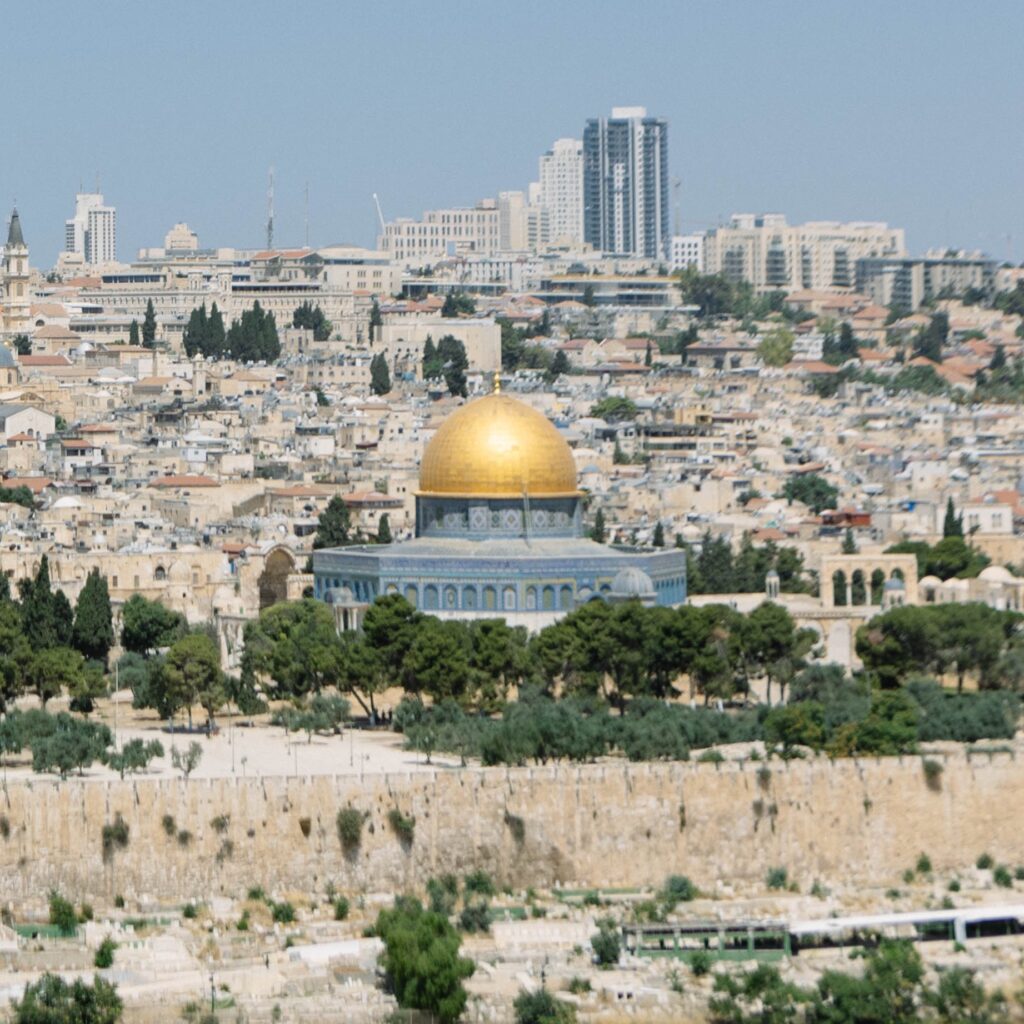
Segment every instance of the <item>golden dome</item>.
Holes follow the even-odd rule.
[[[515,399],[495,393],[469,403],[450,415],[427,446],[422,460],[420,474],[420,493],[427,495],[521,497],[525,491],[529,496],[576,496],[577,491],[575,462],[571,450],[552,423],[541,413]]]

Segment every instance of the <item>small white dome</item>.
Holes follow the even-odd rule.
[[[611,595],[618,597],[627,597],[648,598],[655,595],[655,588],[652,580],[644,571],[634,566],[627,566],[620,570],[613,579],[611,587]]]

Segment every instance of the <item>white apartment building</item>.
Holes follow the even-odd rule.
[[[549,240],[554,244],[564,246],[582,245],[584,234],[583,211],[583,145],[580,139],[562,138],[555,141],[551,149],[539,158],[539,180],[536,191],[536,202],[546,211]]]
[[[688,267],[693,267],[699,272],[704,273],[705,261],[704,251],[705,243],[705,234],[700,233],[685,235],[674,235],[671,242],[670,265],[672,271],[682,270]]]
[[[93,265],[112,263],[116,261],[116,208],[105,205],[103,195],[99,193],[77,193],[74,217],[65,222],[65,252],[80,255],[86,264]]]
[[[500,236],[498,203],[493,199],[483,199],[473,208],[456,208],[426,211],[420,221],[402,218],[386,223],[377,247],[390,257],[407,264],[424,263],[441,257],[475,254],[492,254],[500,249]]]
[[[906,256],[904,231],[881,222],[809,222],[802,225],[788,225],[783,214],[735,214],[727,226],[709,230],[704,244],[705,272],[713,274],[721,273],[732,281],[749,281],[757,291],[834,290],[851,290],[855,285],[857,261],[865,258]]]

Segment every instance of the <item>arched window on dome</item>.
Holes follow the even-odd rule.
[[[559,607],[563,610],[572,610],[574,603],[573,590],[571,586],[567,585],[563,585],[560,590],[560,598]]]
[[[465,586],[462,591],[462,609],[475,610],[478,605],[476,588],[471,586]]]
[[[444,591],[444,601],[446,609],[456,609],[458,606],[458,597],[456,588],[453,586],[447,586]]]
[[[157,581],[166,581],[166,570],[164,566],[158,565],[155,570],[154,575],[154,579]]]
[[[536,610],[537,606],[537,588],[533,586],[526,587],[525,601],[526,609],[529,611]]]
[[[497,597],[495,588],[491,586],[486,586],[483,591],[483,608],[486,610],[496,610],[497,602]]]
[[[438,599],[438,592],[436,586],[432,585],[427,585],[424,589],[424,601],[423,605],[426,610],[437,610],[439,606]]]
[[[506,611],[515,611],[517,606],[516,592],[514,587],[509,586],[503,589],[503,609]]]
[[[415,608],[419,605],[417,587],[414,585],[408,585],[405,589],[405,600]]]
[[[554,610],[555,606],[555,588],[552,586],[544,586],[542,593],[542,606],[544,610]]]

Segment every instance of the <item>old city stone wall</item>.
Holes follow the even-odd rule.
[[[999,755],[948,758],[938,789],[928,786],[920,759],[771,762],[768,774],[756,764],[609,764],[515,769],[444,769],[422,774],[194,780],[57,781],[37,779],[9,782],[0,798],[0,900],[37,898],[53,886],[76,898],[151,897],[172,900],[239,894],[257,883],[272,891],[305,890],[333,881],[337,888],[394,891],[419,885],[436,873],[482,867],[514,886],[572,884],[611,887],[659,883],[670,872],[684,873],[708,889],[719,879],[761,880],[769,867],[784,866],[805,890],[815,878],[888,883],[926,851],[938,870],[970,865],[983,850],[1010,864],[1024,861],[1021,796],[1024,791],[1024,762]],[[358,855],[347,859],[337,836],[336,812],[349,804],[367,814]],[[102,829],[121,815],[128,828],[128,843],[104,858]],[[414,840],[406,849],[387,822],[392,808],[415,819]]]

